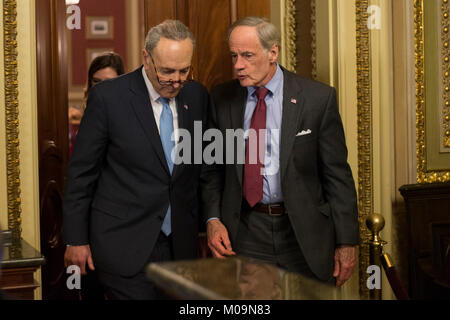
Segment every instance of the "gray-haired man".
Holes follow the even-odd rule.
[[[160,297],[155,288],[145,277],[145,267],[149,262],[196,258],[198,218],[197,207],[197,188],[200,172],[200,165],[190,164],[174,164],[170,154],[176,143],[172,138],[176,129],[186,129],[193,135],[194,121],[205,121],[208,99],[207,90],[198,83],[190,81],[191,63],[195,41],[189,29],[179,21],[167,20],[149,31],[143,53],[143,67],[126,75],[97,84],[91,91],[67,171],[67,184],[64,201],[64,233],[66,244],[65,265],[78,265],[84,275],[87,266],[91,269],[96,269],[109,297],[113,299],[154,299]]]
[[[282,68],[277,62],[280,46],[280,35],[276,28],[266,19],[258,17],[247,17],[234,23],[229,32],[229,44],[231,56],[237,79],[211,89],[211,108],[208,114],[208,126],[223,131],[230,129],[252,129],[258,131],[253,136],[249,134],[245,152],[245,165],[240,164],[236,159],[234,164],[207,166],[202,174],[202,197],[207,220],[208,245],[215,257],[222,258],[236,253],[254,258],[325,281],[334,282],[340,286],[350,277],[355,263],[355,246],[359,241],[355,186],[347,159],[347,152],[343,129],[337,106],[335,90],[329,86],[300,77]],[[259,161],[248,161],[253,158]]]

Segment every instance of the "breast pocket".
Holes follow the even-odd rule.
[[[300,144],[310,142],[315,141],[316,137],[314,134],[308,134],[304,135],[296,136],[295,139],[294,143],[296,144]]]
[[[316,155],[317,151],[317,143],[316,136],[312,134],[297,136],[294,141],[293,150],[295,163],[299,170],[312,170],[316,163],[317,159]]]

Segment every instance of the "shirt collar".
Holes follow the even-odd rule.
[[[265,86],[270,92],[271,95],[275,94],[279,89],[281,85],[283,78],[283,73],[278,63],[277,62],[276,71],[272,78]],[[252,87],[247,87],[249,97],[250,96],[252,96],[255,92],[258,87],[250,86]]]
[[[144,80],[150,96],[151,102],[159,102],[160,95],[154,88],[147,75],[145,71],[145,68],[142,68],[142,72]],[[169,101],[171,100],[170,98]]]

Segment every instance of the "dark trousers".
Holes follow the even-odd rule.
[[[287,270],[291,272],[296,272],[315,279],[316,277],[309,267],[296,239],[295,234],[287,214],[279,216],[274,216],[264,213],[253,211],[247,207],[243,207],[237,236],[235,245],[233,243],[233,248],[237,254],[249,257]]]
[[[153,283],[147,279],[144,265],[144,269],[134,276],[128,277],[110,274],[105,272],[98,272],[100,282],[104,285],[107,298],[110,300],[164,300],[170,298]],[[171,236],[167,237],[161,232],[151,254],[148,263],[153,262],[160,262],[173,260],[172,238]]]
[[[104,289],[98,279],[97,270],[90,270],[87,266],[87,274],[81,277],[81,300],[105,300],[105,296]]]

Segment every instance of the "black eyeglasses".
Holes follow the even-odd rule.
[[[183,85],[189,82],[190,82],[194,81],[193,76],[193,70],[192,66],[189,67],[189,71],[186,77],[188,77],[184,80],[176,80],[176,81],[171,79],[167,80],[161,80],[159,76],[158,77],[158,72],[156,68],[156,66],[152,57],[150,54],[148,54],[152,62],[155,72],[158,83],[162,86],[172,86],[176,83]]]

